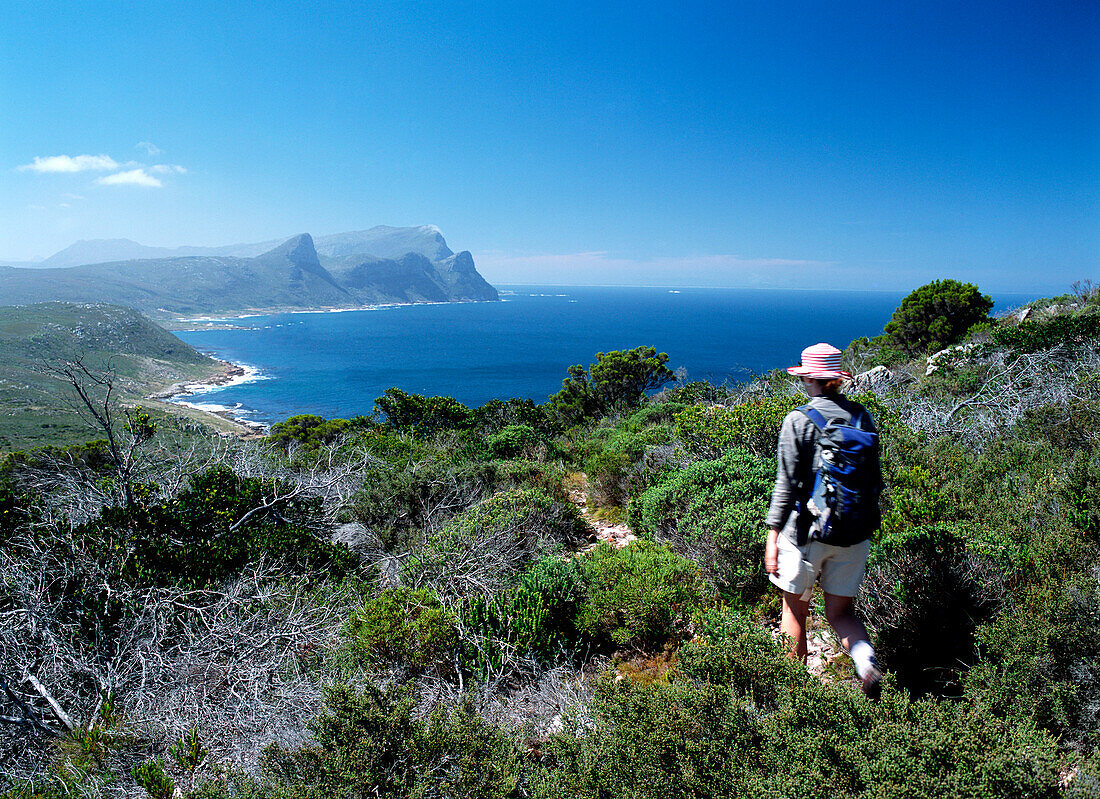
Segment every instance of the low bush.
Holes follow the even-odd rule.
[[[297,572],[326,568],[340,577],[357,564],[358,560],[347,548],[318,537],[310,528],[319,508],[319,500],[292,493],[289,486],[250,477],[240,477],[226,466],[216,466],[194,476],[187,488],[175,497],[159,504],[131,508],[107,507],[100,518],[83,526],[79,534],[102,538],[104,528],[129,539],[131,554],[125,565],[124,576],[138,584],[201,587],[238,573],[244,566],[264,558],[276,558]],[[277,495],[291,498],[276,501]]]
[[[580,608],[577,623],[579,631],[597,641],[627,648],[655,648],[684,634],[693,611],[709,602],[696,565],[673,552],[665,546],[648,541],[636,540],[619,550],[603,543],[582,559],[580,565],[587,594]]]
[[[425,591],[415,591],[405,588],[385,589],[348,619],[345,629],[353,652],[360,659],[371,664],[403,667],[417,673],[429,670],[449,671],[452,667],[452,657],[457,641],[456,618],[442,608],[438,600]]]
[[[752,599],[766,588],[766,580],[761,568],[766,531],[763,522],[775,477],[775,461],[735,448],[716,460],[698,462],[667,475],[631,503],[627,520],[636,534],[667,542],[677,551],[699,562],[725,596]]]
[[[144,789],[150,799],[172,799],[177,787],[174,782],[166,773],[163,762],[159,758],[133,766],[132,772],[135,782]]]
[[[471,431],[482,436],[490,436],[510,426],[523,426],[531,428],[541,438],[551,435],[554,431],[554,426],[547,413],[546,407],[537,405],[530,399],[511,398],[506,400],[492,399],[471,411]]]
[[[769,632],[757,622],[727,608],[714,608],[701,615],[695,637],[680,648],[678,654],[680,670],[695,681],[728,686],[737,694],[747,698],[762,708],[775,708],[780,692],[810,679],[802,667],[787,656],[787,652]]]
[[[514,587],[520,575],[545,555],[576,547],[587,542],[591,529],[575,505],[557,500],[541,489],[523,488],[497,493],[453,518],[445,527],[429,536],[426,542],[405,565],[404,578],[409,583],[430,587],[449,603],[476,593],[489,598],[499,592]]]
[[[544,766],[535,769],[529,780],[531,796],[541,799],[660,799],[671,797],[724,797],[769,795],[746,792],[745,776],[751,769],[753,727],[749,710],[732,697],[728,688],[714,685],[695,686],[685,682],[642,684],[626,679],[617,682],[606,677],[599,683],[589,711],[591,719],[571,720],[564,733],[554,737],[545,748]]]
[[[695,381],[673,388],[667,388],[658,396],[670,404],[675,403],[682,403],[686,405],[692,405],[700,403],[719,403],[728,399],[728,391],[707,381]]]
[[[505,490],[486,498],[455,518],[449,527],[451,531],[462,531],[468,535],[488,531],[509,531],[532,542],[532,550],[574,548],[585,543],[592,531],[579,509],[571,503],[558,500],[541,488],[526,487]]]
[[[437,451],[424,458],[396,467],[381,465],[369,474],[353,498],[351,513],[354,518],[375,533],[386,548],[392,550],[415,543],[425,529],[431,526],[442,526],[455,514],[465,509],[477,498],[496,486],[497,474],[491,465],[480,463],[454,464]]]
[[[743,448],[762,456],[773,456],[777,448],[779,430],[786,415],[792,410],[805,402],[807,398],[782,396],[755,400],[729,407],[699,405],[690,407],[675,415],[675,434],[688,450],[699,457],[711,459],[716,458],[730,448]]]
[[[518,457],[530,453],[539,442],[540,438],[536,431],[530,426],[521,424],[522,425],[508,425],[487,439],[487,447],[494,458],[502,459]]]
[[[629,498],[645,489],[647,481],[653,478],[655,470],[643,468],[642,462],[653,449],[669,443],[672,437],[670,426],[658,421],[667,417],[671,411],[662,406],[650,405],[640,410],[611,430],[598,432],[604,434],[595,436],[584,465],[589,487],[589,504],[610,507],[623,507]]]
[[[806,680],[777,690],[774,705],[763,705],[723,684],[674,679],[668,684],[637,684],[630,680],[605,679],[599,683],[587,717],[575,719],[545,747],[546,758],[530,777],[531,796],[543,799],[656,799],[671,796],[741,798],[772,797],[911,797],[915,799],[941,799],[945,797],[1058,797],[1059,760],[1054,740],[1017,721],[996,718],[978,704],[916,701],[888,691],[881,702],[873,705],[849,687]]]
[[[441,705],[424,721],[412,715],[413,698],[397,686],[383,689],[368,684],[361,692],[340,684],[326,692],[325,712],[309,724],[313,740],[297,749],[287,749],[274,745],[265,750],[258,795],[264,799],[332,799],[336,797],[381,797],[385,799],[404,799],[408,797],[450,797],[457,799],[508,799],[519,796],[522,760],[515,742],[506,732],[481,718],[468,701],[450,709]]]
[[[547,665],[563,658],[570,659],[578,651],[581,637],[577,631],[576,619],[585,594],[577,562],[545,557],[521,577],[515,587],[490,600],[482,596],[474,596],[461,603],[458,610],[465,635],[459,661],[467,672],[480,677],[501,674],[517,664],[516,658],[532,658]]]
[[[998,611],[1008,592],[1003,577],[993,564],[966,552],[966,529],[958,525],[941,524],[912,527],[885,535],[873,548],[867,575],[856,606],[871,632],[879,663],[896,674],[900,684],[919,695],[957,696],[961,691],[961,679],[966,669],[978,659],[974,636],[977,625]]]
[[[991,338],[996,343],[1022,353],[1032,353],[1060,346],[1073,348],[1085,342],[1095,340],[1100,334],[1100,314],[1066,314],[1054,316],[1045,320],[1025,320],[1016,325],[999,325],[990,331]]]
[[[994,714],[1028,719],[1059,737],[1064,743],[1085,754],[1100,748],[1100,641],[1096,634],[1100,620],[1100,585],[1095,574],[1079,574],[1063,586],[1045,585],[1028,588],[1011,609],[980,627],[976,639],[983,656],[966,677],[967,693],[990,706]]]
[[[680,400],[666,399],[660,402],[655,401],[636,410],[623,420],[619,425],[622,429],[634,432],[638,432],[658,424],[670,425],[676,414],[686,409],[691,403]]]

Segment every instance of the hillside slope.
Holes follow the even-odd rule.
[[[96,437],[73,410],[74,397],[71,386],[49,372],[49,367],[78,358],[94,372],[113,371],[120,400],[140,404],[149,393],[183,380],[208,378],[225,368],[222,363],[203,355],[132,308],[100,304],[45,303],[18,307],[0,307],[0,450],[20,449],[38,445],[72,443]]]

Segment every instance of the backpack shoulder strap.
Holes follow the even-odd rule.
[[[819,431],[823,431],[828,423],[824,416],[816,409],[807,404],[795,409],[806,415]]]

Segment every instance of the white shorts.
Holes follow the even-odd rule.
[[[812,540],[802,547],[798,547],[783,534],[778,539],[778,573],[770,576],[770,581],[785,592],[799,595],[804,599],[809,599],[814,585],[819,579],[823,591],[836,596],[853,597],[857,594],[865,572],[870,545],[870,540],[849,546],[835,546]]]

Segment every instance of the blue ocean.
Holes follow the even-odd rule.
[[[183,400],[267,425],[301,413],[344,418],[372,412],[374,400],[392,385],[411,393],[452,396],[471,407],[493,398],[524,397],[540,403],[559,389],[570,364],[590,365],[596,353],[647,345],[669,354],[669,368],[685,368],[689,381],[738,382],[771,369],[796,364],[804,347],[822,340],[843,348],[854,338],[879,334],[904,295],[890,292],[765,290],[684,288],[498,286],[503,302],[411,305],[352,311],[281,314],[232,319],[233,328],[179,332],[180,337],[203,352],[249,367],[249,379]],[[1011,308],[1035,298],[1023,295],[996,295],[997,309]]]

